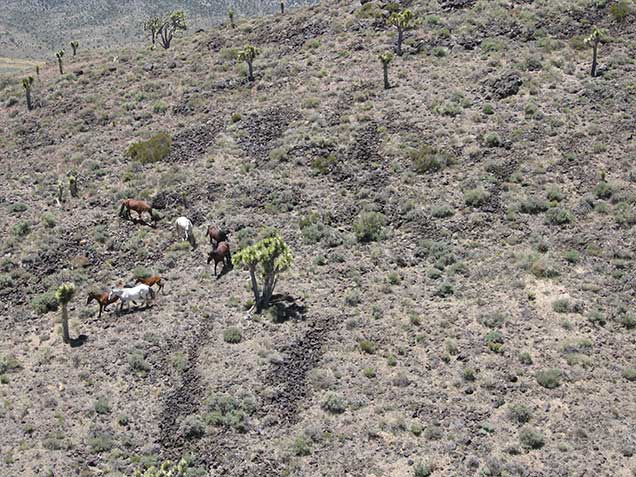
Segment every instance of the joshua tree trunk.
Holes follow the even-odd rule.
[[[31,91],[27,89],[26,92],[26,97],[27,107],[29,111],[33,109],[32,104],[32,102]]]
[[[284,14],[285,8],[284,2],[282,0],[280,3],[280,8],[281,14]]]
[[[165,28],[160,31],[160,36],[161,44],[164,49],[169,49],[169,48],[171,44],[172,37],[172,33],[168,31],[167,32]]]
[[[76,46],[72,46],[71,44],[73,52],[73,57],[75,57],[76,56],[77,48]]]
[[[396,53],[398,56],[402,56],[403,52],[402,51],[403,31],[403,29],[398,27],[398,35],[396,45]]]
[[[390,89],[390,85],[388,77],[388,64],[383,64],[384,85],[384,89]]]
[[[254,303],[258,313],[260,311],[260,297],[258,285],[256,278],[256,265],[249,265],[249,271],[251,280],[251,284],[254,295]]]
[[[272,273],[266,277],[263,289],[263,291],[259,306],[259,311],[267,307],[271,300],[276,283],[276,277],[275,273]]]
[[[254,81],[253,70],[253,63],[252,61],[248,61],[248,80],[250,81]]]
[[[70,339],[68,321],[67,307],[64,303],[62,306],[62,323],[63,339],[64,343],[70,343]]]
[[[591,75],[592,77],[596,77],[597,63],[597,58],[598,46],[599,42],[595,39],[593,46],[593,58],[591,70]]]
[[[63,71],[63,63],[61,59],[58,59],[58,63],[59,69],[60,74],[62,75],[64,74]]]

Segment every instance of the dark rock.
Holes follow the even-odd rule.
[[[488,90],[487,98],[503,99],[517,94],[522,86],[523,82],[519,75],[513,72],[511,72],[493,80],[489,80],[485,83]]]

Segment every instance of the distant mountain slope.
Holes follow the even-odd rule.
[[[279,7],[279,0],[180,0],[176,1],[162,0],[132,0],[124,2],[117,0],[90,0],[83,2],[68,0],[10,0],[2,2],[2,15],[0,15],[0,56],[20,58],[43,58],[55,51],[66,46],[71,39],[78,39],[84,47],[97,48],[109,48],[142,41],[143,35],[140,24],[151,14],[158,14],[175,9],[182,9],[188,13],[190,27],[195,29],[202,28],[208,29],[226,18],[228,9],[232,7],[238,16],[267,14],[276,11]],[[292,0],[285,3],[291,8],[304,4],[317,3],[307,0]]]

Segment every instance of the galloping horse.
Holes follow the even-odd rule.
[[[107,309],[107,306],[117,301],[120,297],[116,296],[111,297],[109,292],[104,292],[102,293],[93,291],[89,292],[87,301],[85,305],[88,305],[94,300],[98,302],[99,306],[99,313],[98,318],[101,318],[102,311]]]
[[[156,224],[157,218],[155,215],[151,206],[146,202],[142,200],[130,199],[126,199],[121,202],[121,206],[119,212],[120,216],[127,219],[132,220],[131,214],[131,210],[135,211],[139,216],[139,220],[143,221],[142,213],[146,212],[149,214],[152,222]]]

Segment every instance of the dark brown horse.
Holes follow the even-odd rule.
[[[230,267],[232,266],[230,249],[229,243],[222,241],[217,244],[217,246],[209,253],[207,261],[208,265],[213,259],[215,263],[214,273],[216,278],[217,275],[217,271],[216,273],[218,263],[223,263],[223,267],[227,266]]]
[[[229,233],[229,231],[225,231],[214,226],[209,226],[206,235],[209,237],[210,243],[214,247],[218,246],[222,242],[227,242]]]
[[[121,206],[119,212],[120,216],[127,219],[132,220],[131,214],[131,210],[137,212],[139,217],[139,221],[143,221],[142,213],[146,212],[149,214],[152,222],[156,224],[157,218],[153,211],[152,207],[146,202],[142,200],[130,199],[126,199],[121,202]]]
[[[154,275],[156,276],[152,276],[145,278],[137,278],[135,283],[142,283],[150,287],[154,286],[155,284],[158,285],[158,292],[165,294],[163,291],[165,279],[161,280],[163,278],[158,275]]]
[[[115,302],[119,299],[116,295],[109,299],[110,292],[106,291],[107,292],[96,292],[92,291],[94,292],[89,292],[87,301],[85,305],[88,305],[94,300],[98,302],[99,306],[99,313],[98,318],[101,318],[102,312],[104,310],[106,310],[107,306]]]

